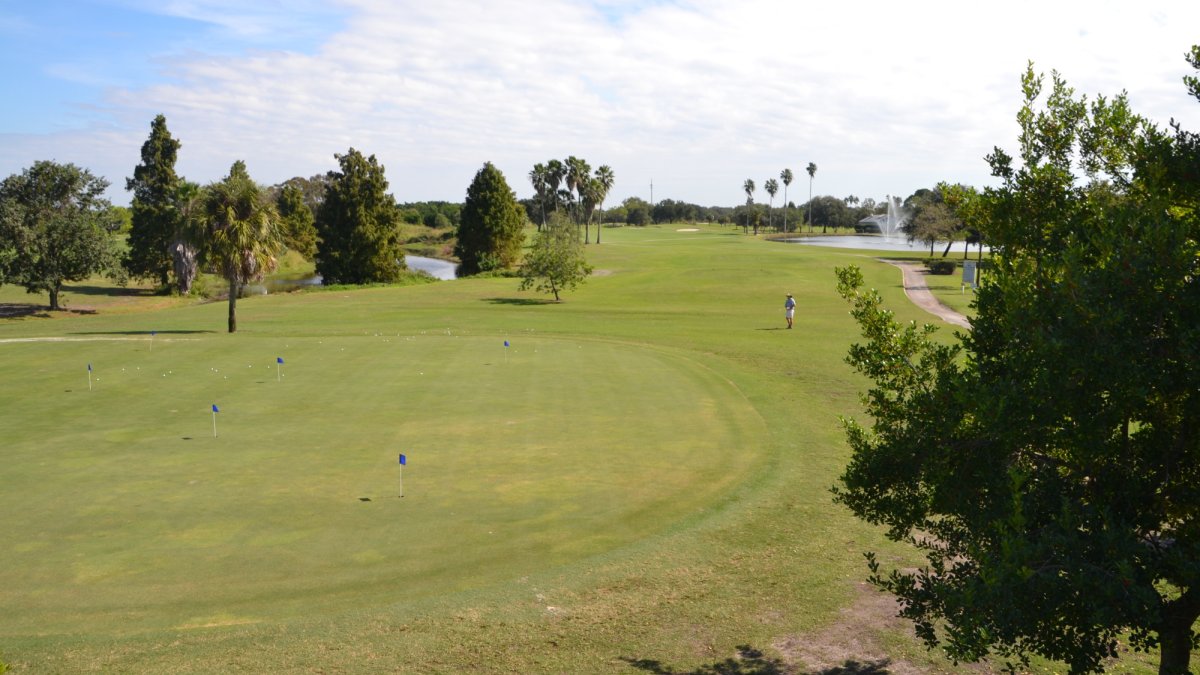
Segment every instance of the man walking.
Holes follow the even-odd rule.
[[[787,294],[787,298],[785,302],[785,315],[787,323],[787,329],[792,329],[793,325],[794,313],[796,304],[792,294]]]

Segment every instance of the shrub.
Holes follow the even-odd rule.
[[[925,265],[930,274],[939,275],[951,275],[956,271],[957,265],[957,261],[943,258],[930,258],[925,260]]]

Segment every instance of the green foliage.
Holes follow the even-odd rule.
[[[651,205],[647,202],[638,197],[628,197],[622,204],[626,210],[627,215],[626,222],[631,225],[638,226],[643,226],[649,224],[651,219]]]
[[[275,256],[283,245],[275,206],[264,190],[251,180],[243,163],[239,160],[232,165],[230,173],[226,178],[205,188],[202,198],[202,212],[199,218],[203,233],[197,242],[201,260],[222,275],[230,284],[229,292],[228,333],[236,332],[236,302],[243,285],[250,281],[260,279],[276,265]]]
[[[141,148],[141,163],[135,167],[134,176],[126,180],[126,190],[133,192],[128,248],[123,264],[131,276],[157,279],[164,287],[168,282],[173,263],[169,248],[181,225],[179,213],[174,204],[179,180],[175,171],[176,158],[181,143],[172,137],[166,125],[165,117],[160,114],[152,122],[150,135]]]
[[[325,196],[316,214],[315,223],[319,238],[316,269],[328,284],[359,284],[396,281],[405,268],[399,230],[400,213],[393,199],[387,192],[388,184],[384,176],[384,168],[374,156],[364,157],[361,152],[352,148],[344,155],[336,155],[341,171],[329,172]]]
[[[974,661],[994,653],[1023,664],[1031,653],[1066,662],[1073,672],[1099,671],[1117,653],[1118,639],[1128,634],[1135,649],[1160,648],[1160,673],[1184,673],[1198,638],[1193,626],[1200,615],[1200,438],[1200,193],[1193,176],[1200,161],[1195,134],[1160,132],[1129,111],[1124,96],[1087,104],[1056,75],[1043,101],[1042,78],[1029,69],[1023,80],[1025,104],[1020,113],[1020,168],[999,148],[988,158],[1001,185],[986,190],[970,216],[995,249],[994,266],[978,293],[972,332],[962,338],[967,359],[957,366],[953,349],[934,344],[929,330],[898,326],[852,269],[839,271],[839,290],[850,302],[867,342],[853,347],[848,362],[875,382],[866,398],[872,429],[845,422],[853,457],[835,493],[854,513],[923,550],[928,564],[915,571],[883,571],[870,556],[871,581],[901,598],[902,611],[928,646],[941,645],[954,660]]]
[[[461,262],[459,275],[472,275],[481,272],[511,268],[517,263],[524,240],[525,214],[501,172],[488,161],[476,174],[468,190],[458,230],[458,240],[454,252]]]
[[[292,184],[286,184],[280,192],[276,205],[279,215],[282,240],[284,246],[299,253],[307,260],[313,260],[317,252],[317,233],[314,223],[313,213],[305,203],[303,192],[300,188]]]
[[[556,301],[561,301],[560,292],[572,290],[589,276],[592,268],[586,263],[582,245],[576,230],[557,213],[535,237],[533,244],[521,267],[521,290],[532,288],[538,292],[553,294]]]
[[[51,310],[59,310],[59,296],[64,282],[82,280],[94,274],[112,269],[117,259],[115,244],[105,228],[109,221],[109,203],[101,197],[108,185],[107,181],[73,165],[40,160],[21,173],[10,176],[0,183],[0,280],[22,286],[30,293],[48,292]]]
[[[957,261],[944,258],[928,258],[924,260],[924,264],[930,274],[939,275],[947,275],[954,274],[957,268]]]

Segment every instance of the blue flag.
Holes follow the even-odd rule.
[[[506,340],[504,341],[504,345],[506,348],[510,346],[509,342],[510,341]]]
[[[156,335],[156,331],[151,331],[151,336],[155,336]]]
[[[277,364],[283,364],[284,362],[285,361],[281,358],[283,357],[277,357]]]
[[[214,413],[218,413],[219,411],[218,406],[214,403],[212,406],[212,412]]]
[[[93,371],[92,364],[88,362],[87,369],[90,373],[91,372]]]
[[[399,464],[402,465],[406,465],[406,458],[405,454],[400,454],[399,457]]]

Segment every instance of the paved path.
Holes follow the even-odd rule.
[[[926,272],[923,264],[885,260],[891,264],[901,269],[903,278],[903,286],[906,294],[913,303],[922,309],[937,316],[944,321],[967,329],[971,328],[968,318],[945,305],[936,298],[929,289],[925,277]]]

